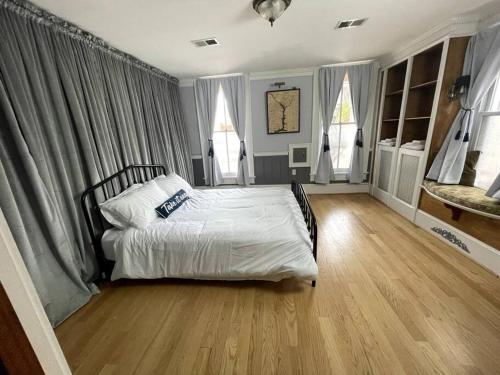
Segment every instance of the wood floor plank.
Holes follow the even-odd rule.
[[[100,285],[102,293],[57,328],[56,333],[74,374],[397,374],[499,374],[500,364],[500,283],[498,278],[452,248],[404,219],[366,194],[310,196],[319,224],[319,277],[316,289],[305,281],[287,280],[280,282],[222,282],[178,280],[124,281]]]

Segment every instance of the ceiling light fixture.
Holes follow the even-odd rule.
[[[253,7],[256,12],[262,17],[270,22],[272,27],[274,23],[284,12],[288,8],[291,3],[291,0],[253,0]]]

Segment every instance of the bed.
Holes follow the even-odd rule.
[[[100,213],[99,203],[115,197],[133,184],[146,182],[166,173],[165,168],[159,165],[131,165],[86,190],[82,195],[81,202],[85,218],[99,264],[103,273],[102,277],[114,280],[123,278],[138,279],[178,278],[216,280],[264,280],[277,281],[291,277],[304,280],[311,280],[314,287],[318,271],[316,262],[317,248],[317,228],[316,221],[303,188],[300,184],[293,182],[290,190],[285,188],[249,188],[192,190],[190,197],[181,208],[166,219],[158,218],[146,227],[141,229],[131,227],[124,229],[113,228]]]

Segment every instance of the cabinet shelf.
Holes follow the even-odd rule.
[[[389,119],[384,119],[381,121],[386,122],[398,122],[399,120],[399,118],[391,118]]]
[[[431,80],[433,81],[423,82],[425,83],[416,84],[410,87],[410,90],[412,90],[424,88],[435,86],[437,82],[437,80]]]
[[[400,90],[397,90],[390,92],[385,95],[386,97],[398,95],[402,95],[404,90],[402,89],[398,89]]]
[[[409,121],[426,120],[430,120],[430,116],[420,116],[416,117],[409,117],[405,118],[405,121]]]

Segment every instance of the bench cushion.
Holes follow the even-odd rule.
[[[500,216],[500,201],[496,199],[485,196],[485,190],[475,187],[459,185],[454,185],[440,184],[434,181],[424,181],[424,186],[427,191],[447,201],[466,207],[490,214],[496,215]]]

